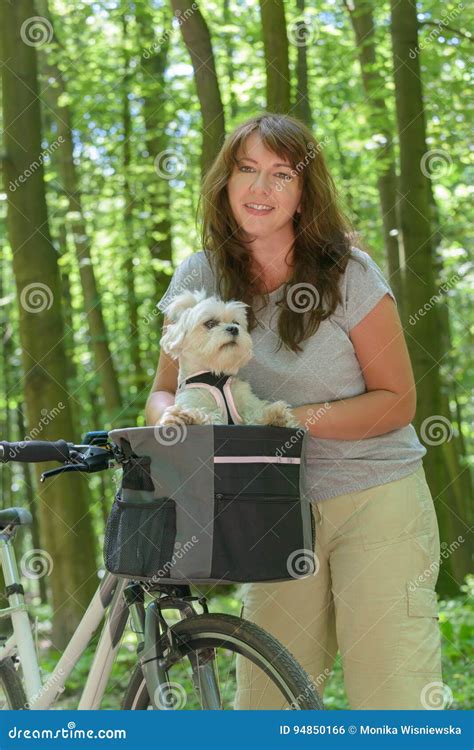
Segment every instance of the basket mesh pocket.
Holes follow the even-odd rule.
[[[104,545],[104,559],[107,570],[118,575],[141,578],[159,578],[168,576],[174,549],[176,534],[176,508],[175,501],[169,498],[161,498],[142,503],[131,503],[122,501],[118,496],[112,507],[106,527]]]

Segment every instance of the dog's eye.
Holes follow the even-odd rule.
[[[203,323],[208,329],[210,329],[218,325],[218,321],[215,319],[211,319]]]

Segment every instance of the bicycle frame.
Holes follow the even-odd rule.
[[[0,610],[0,618],[11,617],[13,633],[4,644],[0,644],[0,662],[15,654],[19,655],[27,700],[25,708],[38,710],[51,708],[64,689],[65,683],[99,626],[106,613],[106,618],[88,677],[79,701],[78,710],[90,710],[99,709],[110,675],[115,657],[130,614],[136,632],[144,635],[139,657],[153,709],[172,710],[161,697],[160,688],[168,685],[167,668],[169,658],[171,664],[174,656],[174,644],[162,639],[167,635],[161,609],[177,609],[183,618],[197,614],[191,602],[172,595],[162,600],[150,602],[145,612],[142,599],[136,598],[137,586],[130,586],[130,581],[107,572],[100,583],[82,619],[53,671],[42,681],[28,613],[18,571],[12,539],[15,532],[7,527],[0,535],[0,556],[10,607]],[[193,671],[193,678],[201,691],[204,707],[210,709],[219,708],[218,696],[219,692],[212,664],[201,665],[190,655]],[[163,659],[163,646],[169,650],[167,657]]]
[[[107,615],[90,671],[78,705],[78,710],[98,709],[101,702],[129,615],[129,608],[122,593],[129,582],[106,572],[75,632],[52,673],[42,683],[31,627],[20,580],[10,533],[5,530],[0,535],[0,561],[3,569],[6,587],[14,592],[8,595],[10,607],[0,610],[0,617],[11,617],[13,633],[0,648],[0,662],[17,652],[20,659],[28,709],[49,709],[64,689],[65,682],[90,642],[107,611]]]

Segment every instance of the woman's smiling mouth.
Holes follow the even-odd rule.
[[[247,211],[253,215],[266,215],[270,213],[275,208],[266,204],[261,204],[252,202],[252,203],[243,204]]]

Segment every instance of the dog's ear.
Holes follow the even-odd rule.
[[[174,359],[178,359],[182,350],[182,346],[187,330],[187,323],[192,309],[200,302],[206,298],[207,294],[203,287],[199,290],[191,291],[188,290],[174,297],[164,311],[165,316],[170,319],[171,323],[166,327],[166,330],[160,341],[160,345],[164,352],[168,354]]]
[[[182,350],[182,346],[186,333],[186,323],[187,315],[183,315],[176,323],[170,323],[166,328],[166,330],[159,343],[162,350],[174,359],[178,359]]]
[[[206,298],[206,292],[204,288],[199,289],[201,290],[191,291],[187,290],[174,297],[164,311],[165,315],[174,322],[176,322],[184,311],[193,307]]]

